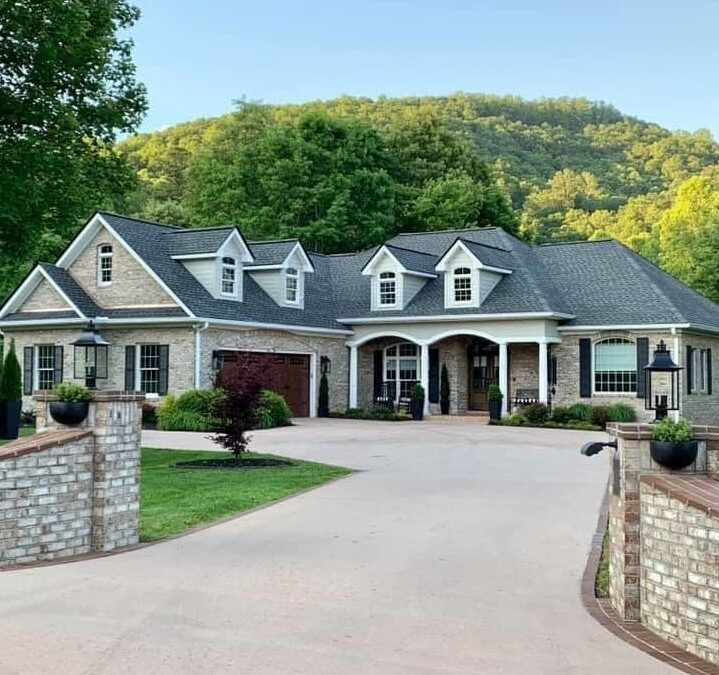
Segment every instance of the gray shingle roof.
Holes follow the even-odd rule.
[[[256,242],[250,241],[249,245],[255,259],[254,265],[277,265],[282,264],[287,257],[298,243],[298,239],[288,239],[284,240]]]
[[[163,238],[166,242],[167,252],[171,255],[180,255],[210,253],[215,253],[222,245],[235,228],[231,225],[213,228],[202,228],[172,229],[163,233]]]
[[[66,296],[71,300],[84,315],[89,317],[96,316],[100,310],[96,304],[86,293],[82,288],[70,275],[66,270],[47,263],[38,263],[42,268],[61,289]]]
[[[481,243],[475,242],[470,239],[460,238],[462,242],[482,264],[492,267],[501,268],[509,270],[513,270],[516,263],[510,251]]]
[[[426,274],[436,274],[435,267],[437,260],[436,256],[432,254],[410,250],[393,245],[387,245],[386,249],[395,256],[402,266],[409,271],[418,272]]]

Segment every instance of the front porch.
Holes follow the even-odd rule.
[[[503,394],[503,415],[511,412],[521,398],[522,404],[535,401],[550,403],[550,341],[494,340],[475,334],[461,333],[424,339],[396,334],[377,335],[358,344],[350,344],[350,384],[349,401],[350,407],[368,408],[388,402],[398,408],[406,405],[415,383],[419,382],[425,390],[425,414],[440,414],[440,388],[442,367],[446,366],[449,384],[449,414],[456,415],[488,412],[488,389],[493,385],[498,385]]]

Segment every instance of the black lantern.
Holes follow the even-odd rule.
[[[102,337],[91,320],[83,330],[80,336],[74,343],[74,378],[85,380],[85,386],[90,389],[96,389],[96,379],[106,379],[108,370],[108,342]]]
[[[669,410],[679,410],[679,372],[682,368],[672,361],[670,352],[663,340],[657,346],[651,363],[645,367],[645,409],[655,411],[655,419],[659,420],[666,417]]]
[[[331,371],[331,361],[329,357],[325,356],[320,356],[320,371],[322,375],[328,375]]]

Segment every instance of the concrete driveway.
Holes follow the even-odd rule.
[[[587,615],[580,602],[579,586],[606,479],[606,457],[579,457],[578,445],[593,434],[487,427],[473,422],[377,423],[329,420],[255,434],[254,448],[364,469],[348,478],[248,515],[176,540],[119,555],[77,563],[0,573],[0,671],[3,675],[51,673],[80,674],[248,673],[265,675],[440,674],[603,674],[660,675],[677,672],[614,638]],[[175,444],[206,443],[201,436],[178,437]],[[159,434],[148,434],[145,445],[168,445]]]

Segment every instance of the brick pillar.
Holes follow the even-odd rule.
[[[142,418],[141,403],[145,399],[144,394],[137,392],[109,391],[93,392],[87,419],[76,428],[86,428],[93,432],[93,464],[91,535],[91,551],[109,551],[139,542],[139,501],[141,424]],[[35,392],[38,430],[57,428],[69,428],[55,422],[49,414],[49,404],[57,398],[50,392]]]
[[[640,621],[640,616],[640,508],[639,476],[644,474],[675,473],[654,462],[650,454],[651,424],[608,424],[607,432],[617,439],[618,448],[610,454],[609,509],[610,567],[610,599],[614,609],[623,620]],[[699,451],[696,462],[680,473],[705,473],[707,469],[707,446],[710,442],[706,427],[694,427],[694,436],[699,442]]]

